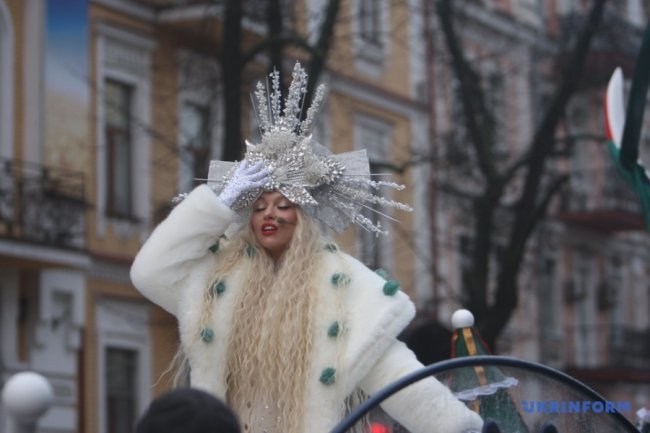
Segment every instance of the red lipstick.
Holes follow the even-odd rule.
[[[269,223],[263,223],[261,227],[261,234],[264,236],[270,236],[277,232],[278,228],[275,224]]]

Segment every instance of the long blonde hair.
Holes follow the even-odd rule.
[[[277,415],[278,431],[285,433],[301,433],[305,391],[313,344],[312,326],[319,261],[326,242],[315,222],[298,207],[298,216],[293,236],[288,247],[279,263],[275,262],[257,242],[249,225],[219,251],[213,276],[205,290],[202,309],[197,325],[202,330],[210,320],[215,295],[213,289],[214,284],[224,280],[237,264],[243,263],[245,276],[234,303],[233,320],[228,347],[226,400],[240,415],[244,413],[247,404],[252,401],[270,406]]]

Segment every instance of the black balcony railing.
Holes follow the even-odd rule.
[[[650,364],[650,329],[642,330],[625,327],[616,327],[611,329],[609,334],[610,354],[610,361],[612,365],[628,368],[649,368]]]
[[[597,173],[574,173],[560,196],[560,202],[559,217],[566,222],[599,231],[608,232],[642,230],[645,226],[640,202],[634,192],[612,165],[608,163],[606,168],[599,169]]]
[[[85,218],[86,200],[84,188],[84,177],[82,173],[48,167],[39,164],[29,163],[17,160],[0,159],[0,237],[70,249],[83,249],[85,245]]]
[[[574,174],[568,187],[568,195],[564,210],[568,212],[586,212],[598,210],[614,210],[631,213],[641,213],[641,208],[640,203],[633,190],[625,182],[619,173],[612,166],[603,169],[604,173],[601,186],[588,177],[580,174]]]
[[[650,369],[650,328],[640,329],[625,325],[611,325],[588,325],[571,327],[565,330],[564,345],[573,347],[574,353],[565,353],[569,357],[565,360],[574,368],[586,368],[644,370]]]

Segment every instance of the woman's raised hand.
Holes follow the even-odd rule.
[[[261,161],[250,166],[248,160],[244,159],[234,172],[232,177],[218,197],[222,202],[232,209],[238,207],[238,202],[240,198],[249,193],[264,186],[268,179],[270,173],[268,167],[267,169]]]

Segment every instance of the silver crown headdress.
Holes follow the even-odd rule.
[[[256,144],[246,141],[247,150],[245,157],[251,164],[262,162],[270,171],[269,181],[260,189],[240,198],[233,206],[239,217],[225,235],[232,234],[248,221],[251,205],[263,191],[279,191],[292,202],[300,206],[313,217],[322,222],[338,233],[343,232],[352,222],[376,234],[385,233],[382,227],[363,215],[363,208],[379,213],[372,205],[384,206],[412,212],[410,207],[402,203],[381,197],[370,191],[385,187],[401,190],[405,187],[392,182],[371,180],[368,157],[365,150],[334,154],[313,139],[309,132],[324,95],[324,84],[318,87],[311,106],[307,111],[305,119],[301,121],[308,76],[296,61],[287,97],[282,107],[279,72],[270,73],[271,89],[266,89],[262,83],[257,84],[255,95],[257,102],[257,114],[262,135],[261,142]],[[210,164],[207,184],[219,195],[239,163],[213,160]]]

